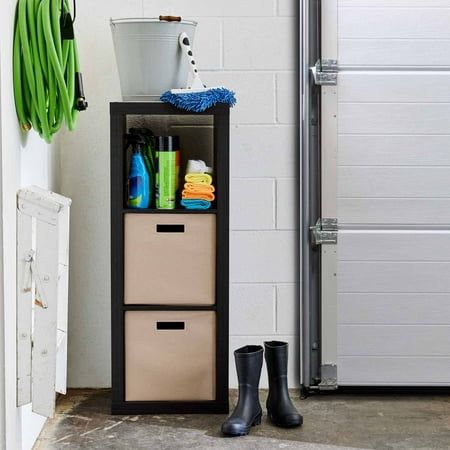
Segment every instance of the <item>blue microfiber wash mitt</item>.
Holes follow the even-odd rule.
[[[211,107],[219,103],[223,103],[232,106],[236,103],[235,93],[224,87],[217,87],[207,88],[200,79],[187,34],[183,32],[179,37],[179,44],[184,55],[186,56],[193,80],[191,86],[185,89],[173,89],[162,94],[160,98],[163,102],[169,103],[181,109],[194,112],[202,112]]]
[[[205,88],[201,91],[196,91],[180,93],[173,93],[180,90],[176,90],[168,91],[161,95],[160,100],[166,103],[170,103],[180,109],[195,112],[202,112],[218,103],[224,103],[233,106],[236,102],[235,96],[233,92],[223,87],[217,88]]]
[[[211,202],[206,200],[200,199],[182,199],[181,201],[181,205],[187,209],[192,210],[206,210],[210,208],[211,206]]]

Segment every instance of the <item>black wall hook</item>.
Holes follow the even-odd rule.
[[[71,15],[70,10],[65,11],[64,8],[65,4],[65,0],[61,0],[61,7],[60,24],[61,36],[63,40],[74,40],[74,32],[73,25],[75,21],[76,15],[76,0],[73,0],[73,20]]]

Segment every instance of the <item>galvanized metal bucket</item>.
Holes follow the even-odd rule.
[[[184,32],[188,35],[192,45],[194,41],[196,22],[183,20],[179,18],[169,18],[169,20],[160,20],[160,18],[126,18],[122,19],[111,19],[111,26],[117,64],[119,73],[122,96],[124,101],[140,101],[155,100],[165,91],[175,88],[186,88],[189,70],[186,59],[182,55],[178,40],[180,33]]]

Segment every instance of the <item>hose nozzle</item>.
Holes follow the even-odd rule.
[[[87,109],[88,105],[88,103],[85,98],[83,84],[82,75],[80,72],[76,72],[75,75],[75,94],[76,100],[74,108],[79,111],[83,111]]]

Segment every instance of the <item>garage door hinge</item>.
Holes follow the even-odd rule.
[[[337,219],[333,218],[324,218],[322,219],[318,219],[315,225],[310,227],[311,235],[311,242],[313,245],[332,244],[337,244],[338,234],[338,223]]]
[[[311,67],[311,71],[316,85],[324,86],[327,85],[337,85],[338,67],[337,60],[329,59],[321,59],[316,62],[315,66]]]

